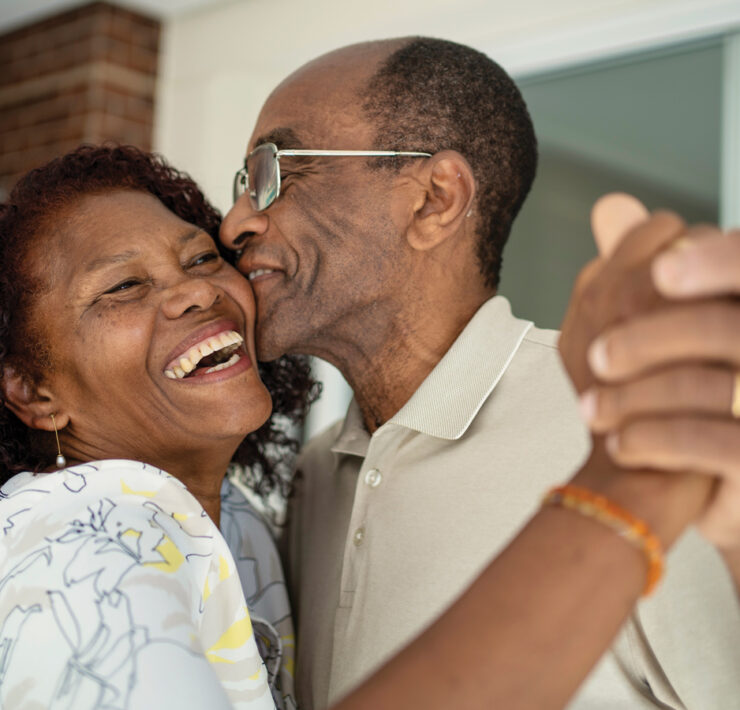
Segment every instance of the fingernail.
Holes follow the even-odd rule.
[[[595,420],[597,408],[597,396],[595,390],[589,389],[580,396],[579,403],[582,418],[589,424]]]
[[[619,438],[619,434],[615,432],[608,434],[605,440],[605,446],[607,451],[611,458],[616,460],[618,456],[619,452],[620,445]]]
[[[606,344],[604,338],[599,338],[591,344],[588,351],[587,358],[590,366],[594,374],[601,375],[608,373],[609,367],[609,362]]]
[[[686,237],[681,237],[673,242],[667,251],[679,252],[684,251],[694,245],[694,241]]]

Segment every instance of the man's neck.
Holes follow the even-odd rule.
[[[376,328],[374,341],[370,329],[355,328],[347,338],[335,333],[329,349],[315,354],[330,362],[340,370],[352,389],[361,411],[366,428],[372,433],[399,411],[444,356],[483,302],[479,300],[457,305],[444,311],[426,306],[421,313],[400,313],[386,323],[383,329]],[[382,336],[377,338],[379,330]]]

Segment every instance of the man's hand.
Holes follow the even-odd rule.
[[[596,205],[593,218],[595,235],[604,255],[586,267],[577,284],[563,330],[560,353],[582,397],[582,408],[595,436],[595,449],[602,446],[606,434],[606,451],[613,462],[627,468],[682,472],[690,470],[718,476],[711,501],[698,520],[702,533],[720,547],[740,547],[740,420],[732,416],[740,354],[740,233],[722,234],[717,228],[702,226],[687,229],[680,219],[668,212],[649,215],[627,196],[609,196]]]

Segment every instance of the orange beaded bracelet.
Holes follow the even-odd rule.
[[[642,596],[648,596],[653,591],[662,576],[664,565],[663,549],[660,541],[644,521],[637,518],[620,506],[610,501],[606,497],[581,487],[570,484],[554,488],[548,492],[543,501],[543,505],[557,505],[577,512],[585,516],[590,517],[608,526],[629,542],[644,552],[648,565],[647,581]]]

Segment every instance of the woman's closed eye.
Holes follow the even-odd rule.
[[[114,294],[130,290],[138,286],[144,285],[146,283],[144,280],[137,278],[127,278],[113,286],[103,292],[104,294]]]
[[[201,254],[200,254],[189,261],[187,265],[189,268],[202,266],[216,262],[220,262],[221,258],[219,253],[214,250],[210,250]]]

